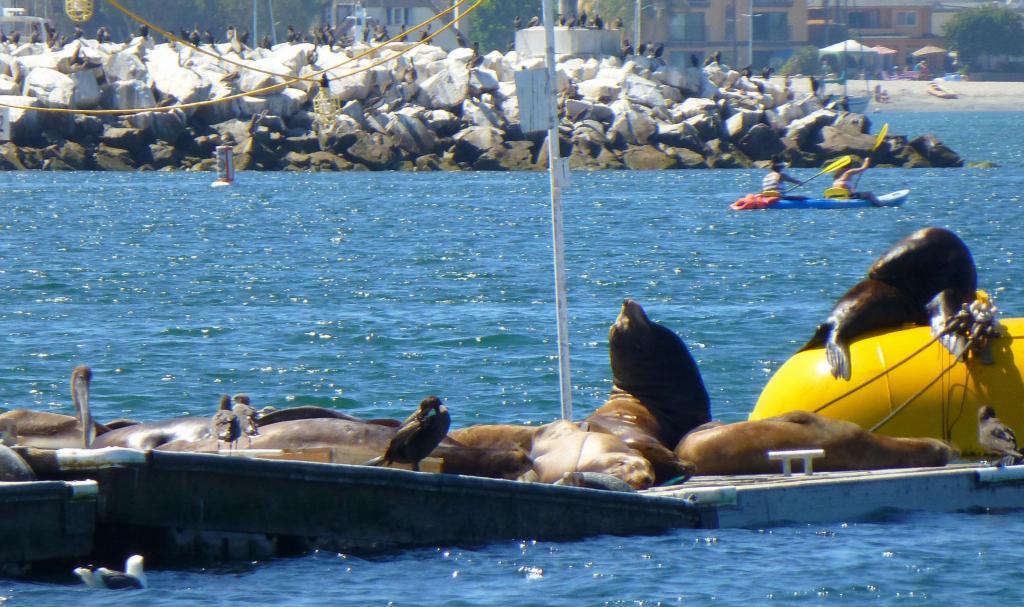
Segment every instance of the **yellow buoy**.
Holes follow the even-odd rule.
[[[72,21],[81,23],[88,21],[93,17],[94,11],[94,7],[93,0],[65,0],[65,11],[67,15]]]
[[[832,378],[823,347],[796,353],[769,380],[748,418],[755,421],[795,410],[816,411],[825,416],[851,421],[869,430],[894,414],[877,429],[878,434],[907,437],[933,437],[950,441],[966,456],[983,455],[977,440],[977,412],[980,405],[991,405],[1001,420],[1015,430],[1018,436],[1024,436],[1024,318],[1006,318],[998,323],[998,336],[989,341],[992,364],[985,364],[981,357],[972,354],[965,362],[959,362],[937,341],[927,345],[933,338],[929,328],[917,327],[868,334],[850,344],[852,373],[850,381]],[[893,414],[902,404],[909,402],[905,407]],[[919,354],[913,353],[926,346]]]

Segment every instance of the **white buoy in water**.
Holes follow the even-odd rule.
[[[218,176],[216,180],[211,184],[211,187],[220,187],[232,185],[234,180],[234,170],[233,147],[228,145],[221,145],[216,148],[216,160]]]

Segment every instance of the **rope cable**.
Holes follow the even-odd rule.
[[[160,107],[117,109],[83,109],[28,106],[10,103],[0,103],[0,107],[39,112],[88,115],[132,115],[151,112],[166,112],[203,107],[235,100],[248,96],[257,96],[290,86],[304,79],[318,77],[330,71],[377,52],[389,44],[408,34],[402,33],[377,46],[337,65],[320,70],[305,78],[290,78],[283,82],[252,90],[238,93],[219,98]],[[335,78],[342,79],[373,69],[428,43],[435,37],[451,28],[482,5],[484,0],[459,0],[459,5],[472,1],[474,3],[455,19],[441,27],[435,32],[394,55]]]

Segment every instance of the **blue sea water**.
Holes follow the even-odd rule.
[[[404,417],[425,394],[439,394],[451,408],[454,426],[496,422],[541,423],[557,418],[559,408],[548,193],[545,174],[445,173],[240,174],[235,188],[209,189],[210,174],[35,173],[0,173],[4,193],[0,208],[0,405],[69,413],[68,378],[74,364],[93,367],[93,410],[100,419],[209,415],[221,393],[249,392],[258,406],[327,405],[360,416]],[[610,387],[606,334],[624,297],[636,298],[652,317],[680,333],[699,362],[717,419],[743,420],[769,376],[812,332],[838,297],[895,241],[925,225],[955,229],[973,250],[981,283],[1007,317],[1024,315],[1020,256],[1024,254],[1024,144],[1014,137],[1024,113],[890,113],[870,115],[894,134],[934,133],[968,160],[995,162],[993,169],[877,169],[865,174],[860,187],[880,193],[910,187],[912,196],[903,208],[832,210],[729,212],[728,203],[760,184],[759,170],[576,173],[564,196],[574,404],[578,419],[601,404]],[[150,571],[150,590],[115,596],[122,605],[334,604],[567,605],[896,603],[975,604],[1024,598],[1017,563],[1023,558],[1024,514],[903,514],[871,520],[747,530],[677,531],[654,537],[601,537],[575,542],[500,542],[478,547],[441,546],[372,558],[327,553],[199,570]],[[13,605],[108,605],[114,596],[73,585],[0,580],[0,598]],[[826,187],[822,178],[808,185],[810,192]]]

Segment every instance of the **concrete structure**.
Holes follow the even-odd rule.
[[[324,20],[333,26],[344,29],[345,33],[360,39],[365,27],[372,33],[377,25],[385,26],[390,36],[398,35],[403,27],[410,28],[431,18],[449,7],[450,3],[439,0],[330,0]],[[449,51],[458,45],[452,28],[432,39],[432,43]],[[431,25],[431,33],[452,20],[453,13]],[[410,41],[419,41],[420,31],[410,34]]]
[[[621,49],[620,32],[616,30],[555,27],[555,54],[581,57],[599,57],[619,54]],[[545,32],[542,26],[518,30],[515,35],[515,49],[521,57],[544,57]]]

